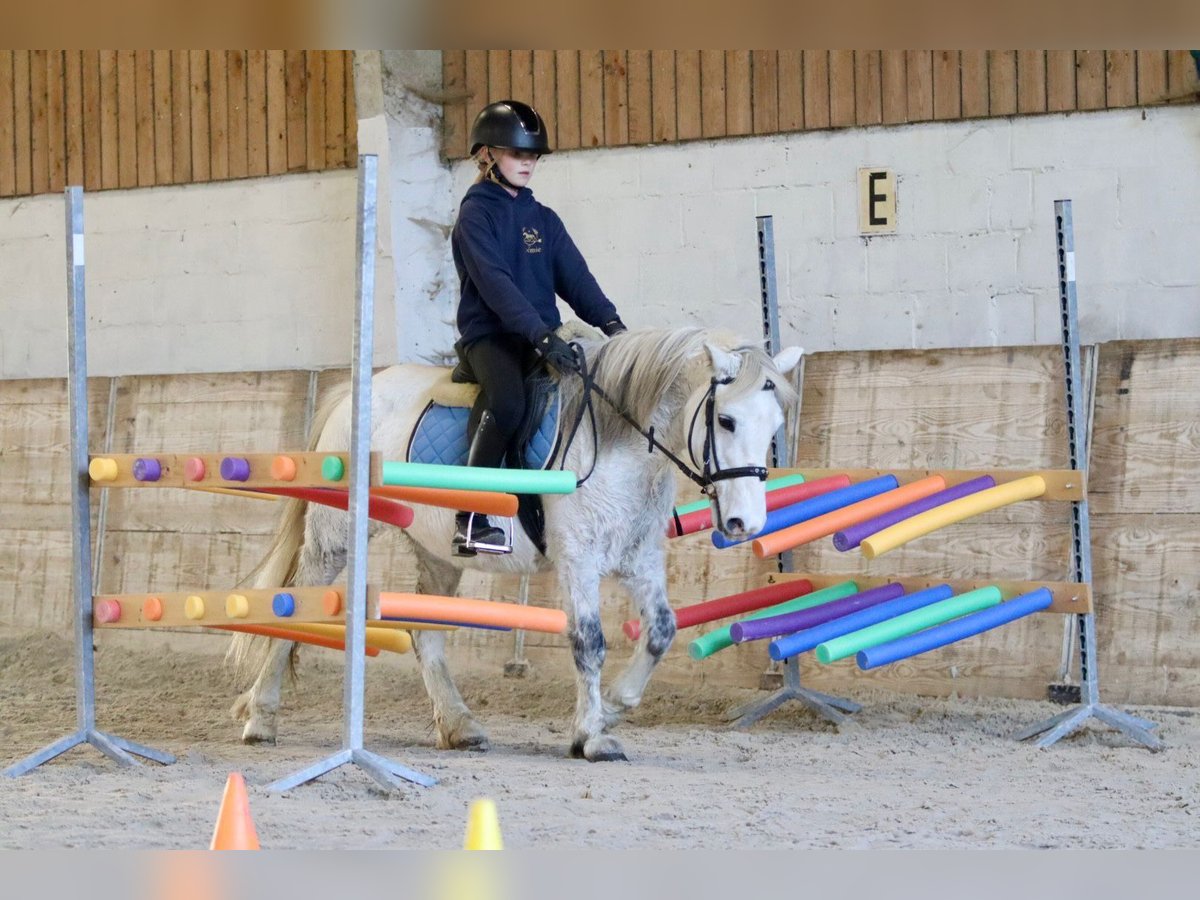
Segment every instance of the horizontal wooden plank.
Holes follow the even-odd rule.
[[[195,591],[96,595],[93,599],[96,628],[132,628],[147,629],[202,625],[206,626],[263,624],[284,627],[291,622],[344,623],[345,585],[328,586],[293,586],[267,589],[236,587],[221,590],[199,589]],[[280,615],[273,611],[274,597],[285,593],[293,599],[294,612],[289,615]],[[377,595],[374,609],[377,617]]]
[[[348,484],[350,461],[349,452],[289,451],[277,453],[244,453],[238,452],[177,454],[148,452],[144,454],[91,454],[89,467],[93,486],[111,488],[173,488],[211,486],[230,488],[279,487],[344,487]],[[382,459],[378,453],[371,453],[371,484],[381,484]],[[342,464],[327,478],[323,468],[330,458],[337,458]],[[279,465],[286,471],[289,460],[294,468],[294,477],[274,475],[275,466]],[[137,476],[140,462],[143,475],[142,481]],[[231,471],[228,478],[225,473],[226,463]]]

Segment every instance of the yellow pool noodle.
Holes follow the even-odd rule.
[[[866,559],[872,559],[926,534],[985,512],[1021,501],[1036,498],[1045,493],[1046,485],[1043,477],[1035,475],[1000,484],[992,488],[977,492],[926,511],[875,533],[862,541],[860,547]]]
[[[409,652],[412,647],[411,637],[407,632],[394,629],[368,627],[366,629],[366,646],[399,653]],[[345,625],[315,623],[288,623],[280,626],[292,630],[331,638],[345,642]]]

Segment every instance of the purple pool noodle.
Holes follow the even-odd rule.
[[[161,464],[157,459],[151,458],[139,458],[134,462],[133,469],[133,474],[136,481],[143,482],[157,482],[161,476]]]
[[[862,540],[877,532],[913,516],[967,495],[996,486],[993,476],[985,475],[956,485],[865,521],[851,526],[833,535],[833,544],[837,550],[844,552],[859,546]]]
[[[711,534],[712,543],[720,550],[816,517],[859,501],[896,489],[899,481],[892,475],[883,475],[774,510],[768,513],[764,527],[754,535],[738,541],[729,540],[715,530]]]
[[[898,583],[890,583],[831,602],[786,614],[734,623],[730,628],[731,639],[736,643],[775,637],[809,628],[842,617],[859,610],[895,599],[904,593],[903,586]]]
[[[860,669],[866,670],[897,661],[967,638],[1047,608],[1052,604],[1052,593],[1043,587],[998,605],[898,639],[860,651],[856,658]]]
[[[220,474],[223,480],[246,482],[250,475],[250,466],[248,460],[243,458],[231,457],[222,458],[220,465]]]
[[[824,641],[841,636],[949,598],[953,595],[953,590],[943,583],[851,614],[771,642],[768,648],[771,659],[778,661],[811,650]]]

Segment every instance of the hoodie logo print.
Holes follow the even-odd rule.
[[[542,246],[543,240],[540,234],[536,228],[526,227],[522,227],[522,234],[525,247],[527,253],[534,254],[542,252]]]

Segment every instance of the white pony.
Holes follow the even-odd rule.
[[[679,460],[688,460],[715,504],[715,526],[729,539],[743,539],[759,531],[766,520],[763,461],[795,393],[785,378],[800,360],[800,348],[787,348],[773,359],[760,348],[698,329],[632,331],[606,341],[581,341],[595,382],[611,400],[594,400],[594,425],[585,415],[576,438],[566,450],[562,467],[590,477],[574,494],[544,496],[546,555],[541,554],[518,526],[511,554],[456,557],[450,554],[453,511],[419,505],[408,533],[418,558],[418,593],[454,595],[464,567],[492,572],[529,573],[553,567],[557,570],[577,675],[577,701],[570,742],[571,755],[594,761],[626,758],[621,745],[608,731],[626,710],[638,705],[654,667],[672,643],[676,625],[667,598],[665,531],[675,497],[674,463],[623,418],[616,406]],[[343,511],[290,501],[273,548],[258,571],[256,583],[263,586],[332,584],[346,563],[348,519]],[[375,374],[372,384],[372,448],[390,460],[402,460],[413,428],[444,368],[402,364]],[[414,631],[414,648],[433,708],[440,748],[487,749],[487,737],[455,687],[444,658],[444,631]],[[628,668],[602,693],[601,670],[606,654],[599,612],[600,579],[616,575],[639,609],[643,629]],[[294,644],[271,641],[253,685],[234,703],[233,714],[246,722],[242,737],[245,742],[274,742],[282,679]],[[348,388],[325,402],[315,417],[311,448],[335,451],[349,446],[350,408]],[[585,394],[580,377],[560,379],[562,422],[572,423]],[[245,664],[249,644],[240,635],[231,655]]]

